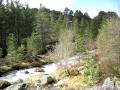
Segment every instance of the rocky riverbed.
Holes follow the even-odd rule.
[[[77,56],[73,57],[72,57],[66,60],[62,60],[59,62],[54,63],[42,66],[43,67],[37,67],[26,69],[13,71],[7,74],[0,77],[0,90],[105,90],[107,89],[103,89],[103,85],[104,86],[105,86],[104,88],[109,87],[111,86],[117,88],[112,90],[120,90],[118,84],[114,85],[114,83],[116,83],[114,79],[112,82],[110,78],[109,80],[109,77],[105,79],[105,81],[101,83],[94,86],[93,86],[86,88],[80,89],[75,89],[76,87],[77,86],[79,88],[83,86],[81,82],[83,78],[81,76],[82,72],[77,72],[83,70],[84,67],[82,66],[84,63],[85,62],[81,59],[79,58],[86,58],[84,56],[80,57]],[[62,65],[61,64],[71,68],[66,72],[68,72],[67,74],[63,72],[66,70],[61,68],[64,68],[59,66]],[[75,65],[79,62],[81,65],[78,69],[78,67],[74,68],[74,64]],[[79,61],[83,61],[83,63],[81,62]],[[63,71],[59,70],[62,69]],[[58,76],[56,75],[57,73],[58,75]],[[69,75],[69,76],[67,75],[68,73]],[[75,87],[73,87],[74,85]],[[60,75],[62,76],[59,76]]]
[[[5,86],[8,87],[4,90],[23,90],[24,87],[25,89],[26,90],[30,90],[31,87],[32,88],[34,88],[34,90],[42,90],[40,89],[42,88],[47,88],[51,90],[53,90],[54,87],[54,89],[57,88],[57,90],[59,90],[58,88],[60,87],[56,87],[54,86],[53,88],[53,83],[57,82],[56,81],[54,77],[53,75],[52,77],[52,73],[53,73],[57,70],[58,66],[58,64],[62,64],[60,63],[64,64],[69,65],[77,63],[76,59],[80,57],[76,56],[74,57],[69,58],[65,63],[64,61],[66,60],[61,60],[61,62],[54,63],[42,66],[43,67],[38,67],[27,69],[13,71],[6,75],[4,75],[1,77],[0,78],[1,81],[5,81],[10,83],[10,86],[9,87]],[[1,89],[3,89],[2,87]],[[51,87],[52,89],[50,89]],[[31,89],[31,90],[33,90],[33,89]],[[21,88],[23,89],[20,89]]]

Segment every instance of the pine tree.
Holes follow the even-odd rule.
[[[25,46],[24,45],[20,45],[17,49],[16,55],[16,59],[19,60],[23,60],[24,57],[26,53],[25,50]]]
[[[2,48],[0,48],[0,59],[2,56]]]
[[[34,30],[38,35],[39,39],[40,38],[39,42],[41,45],[40,44],[40,49],[39,53],[45,53],[47,51],[47,47],[50,42],[51,44],[51,33],[50,20],[50,16],[48,12],[47,11],[43,11],[42,10],[38,11],[38,12],[36,16],[35,25]]]
[[[39,32],[33,32],[30,38],[27,39],[27,47],[28,53],[32,53],[33,57],[34,56],[40,53],[42,50],[43,49],[41,43],[41,38],[39,34],[37,33]]]
[[[84,37],[81,35],[77,33],[74,38],[74,47],[76,52],[84,52],[85,50],[85,45],[84,47],[85,42]]]
[[[16,39],[14,35],[14,34],[11,33],[11,35],[10,33],[7,39],[7,46],[8,56],[13,57],[17,56],[16,55],[16,52],[17,48]]]

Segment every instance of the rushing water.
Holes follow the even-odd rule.
[[[62,61],[58,63],[47,64],[49,65],[45,65],[41,68],[46,72],[35,72],[35,69],[39,67],[34,68],[19,70],[10,72],[9,74],[4,76],[0,77],[0,80],[5,80],[10,82],[14,82],[20,79],[24,80],[25,79],[29,77],[29,76],[38,75],[48,75],[54,73],[52,72],[56,72],[54,71],[58,68],[58,64],[60,63],[69,65],[77,63],[76,62],[77,58],[80,58],[78,56],[72,57],[66,60],[68,61],[64,62],[64,60],[60,60]],[[25,73],[28,72],[30,73]]]
[[[10,72],[8,75],[1,77],[0,76],[0,80],[5,80],[10,82],[14,82],[20,79],[24,80],[25,79],[31,76],[36,75],[46,75],[51,73],[57,69],[56,65],[55,64],[51,64],[41,67],[43,68],[45,72],[36,72],[35,69],[39,67],[34,68],[26,69],[14,71]],[[27,72],[29,73],[26,73]]]

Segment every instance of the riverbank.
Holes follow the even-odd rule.
[[[101,90],[103,82],[104,84],[104,79],[108,78],[107,77],[103,77],[99,71],[98,70],[98,64],[96,60],[92,57],[88,55],[83,55],[85,54],[77,56],[76,56],[69,58],[65,60],[62,60],[58,62],[49,64],[46,64],[40,67],[32,67],[28,69],[24,69],[13,71],[7,74],[2,77],[0,77],[0,81],[1,79],[2,81],[1,85],[4,85],[5,83],[6,87],[5,87],[6,89],[4,90],[87,90]],[[119,83],[120,79],[117,79],[117,83],[119,86]],[[7,85],[6,84],[7,82],[10,86]]]
[[[13,71],[9,73],[8,74],[3,76],[4,77],[0,77],[0,80],[7,81],[11,83],[13,85],[15,83],[25,83],[25,84],[34,86],[36,85],[31,85],[34,83],[35,84],[39,82],[40,86],[42,83],[42,86],[47,85],[45,84],[50,84],[54,82],[54,84],[57,80],[56,77],[53,76],[53,73],[56,72],[57,69],[59,64],[61,63],[51,63],[53,64],[48,64],[43,66],[40,68],[41,67],[26,69]],[[72,57],[68,59],[67,62],[69,64],[73,64],[71,63],[76,62],[75,59],[79,57]],[[64,62],[62,61],[60,62],[64,64]],[[46,86],[48,87],[50,85]],[[51,88],[53,88],[52,86]]]
[[[69,57],[66,61],[64,60],[59,61],[61,62],[49,64],[45,65],[40,68],[41,67],[27,69],[12,71],[14,72],[8,73],[9,74],[2,76],[4,77],[0,77],[0,80],[3,80],[11,83],[12,85],[11,89],[12,88],[16,86],[16,83],[23,83],[29,86],[30,87],[29,85],[34,86],[35,86],[34,90],[39,84],[40,86],[40,88],[58,88],[62,88],[60,84],[59,86],[58,84],[60,80],[64,80],[64,77],[62,77],[62,74],[61,74],[63,71],[63,73],[64,76],[66,73],[66,70],[67,69],[63,68],[65,66],[71,70],[70,75],[69,73],[68,76],[65,76],[66,78],[72,75],[74,76],[77,77],[75,76],[80,74],[78,72],[77,74],[75,70],[71,68],[71,65],[75,66],[76,65],[80,62],[79,56],[75,56],[70,58]],[[62,67],[61,69],[61,70],[58,68]],[[57,75],[60,77],[59,79],[57,76]],[[72,71],[74,73],[72,74],[71,73]],[[63,85],[64,86],[65,86],[64,82]],[[50,87],[49,86],[48,84],[50,84]],[[73,82],[71,81],[70,81],[71,83]],[[63,70],[64,71],[65,71],[64,73]],[[15,86],[14,84],[15,82]],[[57,89],[59,90],[61,89]]]
[[[19,61],[12,63],[12,64],[7,61],[4,59],[3,58],[0,64],[0,76],[1,76],[15,70],[26,69],[34,67],[42,67],[44,65],[52,63],[48,58],[48,57],[44,55],[42,56],[43,55],[35,57],[32,58]]]

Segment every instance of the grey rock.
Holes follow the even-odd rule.
[[[24,83],[17,83],[19,84],[14,84],[10,86],[3,90],[26,90],[27,89],[27,85]]]
[[[55,83],[56,80],[54,78],[50,76],[46,76],[42,78],[41,79],[41,85],[44,85],[51,84]]]
[[[40,68],[36,68],[35,71],[36,72],[44,72],[44,69]]]
[[[7,81],[1,80],[0,81],[0,90],[5,88],[11,85],[11,83]]]
[[[103,84],[102,87],[104,90],[117,90],[117,88],[116,79],[118,78],[114,77],[109,77],[105,79]]]
[[[55,80],[53,77],[49,76],[47,78],[47,84],[52,84],[56,81]]]
[[[30,72],[26,71],[25,70],[25,74],[28,74]]]
[[[11,84],[13,84],[23,83],[24,81],[21,79],[18,80]]]

